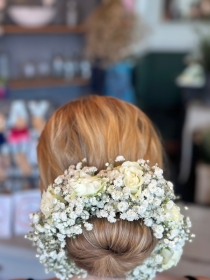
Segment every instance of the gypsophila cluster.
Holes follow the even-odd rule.
[[[140,279],[149,280],[154,278],[156,273],[168,269],[177,264],[181,256],[183,247],[186,240],[191,241],[190,229],[191,225],[190,219],[185,217],[181,214],[178,206],[174,203],[175,197],[172,183],[167,181],[163,177],[163,171],[156,165],[149,168],[148,161],[142,160],[135,162],[125,161],[124,156],[118,156],[114,162],[124,162],[115,168],[113,163],[106,163],[106,169],[98,171],[96,167],[87,167],[85,159],[74,167],[73,165],[54,181],[43,194],[40,208],[42,212],[31,214],[33,231],[26,236],[38,247],[37,255],[48,271],[54,271],[57,277],[63,280],[67,280],[75,275],[82,277],[86,276],[87,272],[76,267],[74,263],[68,255],[66,248],[66,238],[73,238],[77,235],[82,234],[83,230],[94,230],[93,226],[90,221],[90,217],[105,218],[111,223],[115,223],[119,219],[130,221],[139,220],[152,229],[153,234],[158,241],[157,245],[151,255],[146,260],[127,275],[127,279],[138,280]]]

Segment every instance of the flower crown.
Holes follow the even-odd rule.
[[[130,221],[141,220],[144,224],[152,229],[153,234],[158,240],[157,244],[151,255],[142,263],[127,275],[127,279],[137,280],[142,279],[146,280],[153,279],[156,273],[168,269],[177,264],[181,256],[183,247],[186,240],[191,241],[190,229],[191,223],[189,218],[182,215],[179,208],[174,202],[175,197],[172,183],[163,178],[163,171],[156,165],[152,167],[148,166],[149,161],[139,160],[136,162],[125,161],[124,156],[117,156],[115,162],[124,162],[120,165],[114,168],[114,162],[110,163],[105,164],[107,168],[97,173],[97,167],[86,167],[86,158],[75,166],[71,166],[48,187],[47,191],[43,193],[40,208],[41,212],[30,215],[34,231],[29,233],[26,237],[33,241],[38,248],[38,255],[40,262],[46,266],[47,271],[54,271],[56,276],[61,279],[66,280],[75,275],[85,277],[87,272],[78,268],[68,255],[66,248],[66,237],[73,237],[83,233],[83,227],[87,230],[93,230],[93,226],[89,221],[90,217],[105,218],[111,223],[115,223],[119,219]]]

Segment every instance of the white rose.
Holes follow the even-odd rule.
[[[124,182],[125,186],[129,188],[132,195],[133,195],[136,197],[138,197],[141,193],[141,186],[144,182],[143,172],[141,168],[137,162],[135,162],[125,161],[120,168],[120,172],[124,175]]]
[[[47,191],[42,194],[42,199],[41,201],[40,208],[42,212],[45,216],[47,219],[51,214],[53,209],[55,196],[51,190],[49,188]]]
[[[180,208],[178,206],[174,205],[171,209],[167,209],[167,207],[165,207],[164,213],[166,214],[170,214],[168,218],[167,217],[167,221],[171,221],[178,222],[183,218],[183,216],[180,212]]]
[[[75,195],[82,196],[88,196],[96,194],[99,192],[103,193],[105,191],[106,187],[106,179],[97,177],[95,176],[91,176],[86,174],[86,176],[85,177],[81,177],[75,180],[76,179],[71,179],[70,181],[70,185],[73,191],[74,196]]]
[[[182,249],[174,251],[172,251],[168,249],[164,248],[166,249],[162,249],[161,254],[161,255],[163,258],[163,263],[162,268],[165,270],[169,269],[173,266],[176,266],[180,259],[183,251],[182,250]]]

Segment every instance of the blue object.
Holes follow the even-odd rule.
[[[131,103],[135,103],[136,99],[135,94],[132,83],[132,65],[128,62],[122,62],[115,64],[106,69],[104,80],[103,94],[105,95],[114,97]]]

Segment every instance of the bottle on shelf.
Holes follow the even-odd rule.
[[[53,76],[58,77],[56,78],[60,78],[63,77],[64,73],[64,60],[62,56],[60,55],[56,55],[56,57],[55,55],[53,59],[52,68]]]
[[[75,69],[74,60],[73,62],[72,58],[67,58],[64,63],[64,78],[70,80],[74,78],[75,76]]]
[[[0,78],[4,80],[8,80],[10,78],[9,75],[10,77],[9,71],[10,73],[9,68],[9,57],[7,53],[3,52],[1,52],[0,55]]]
[[[88,60],[84,59],[82,59],[80,63],[80,74],[82,78],[86,79],[90,79],[92,75],[92,71],[90,62]]]
[[[66,15],[66,24],[69,26],[76,26],[78,23],[78,7],[77,0],[67,0]]]

